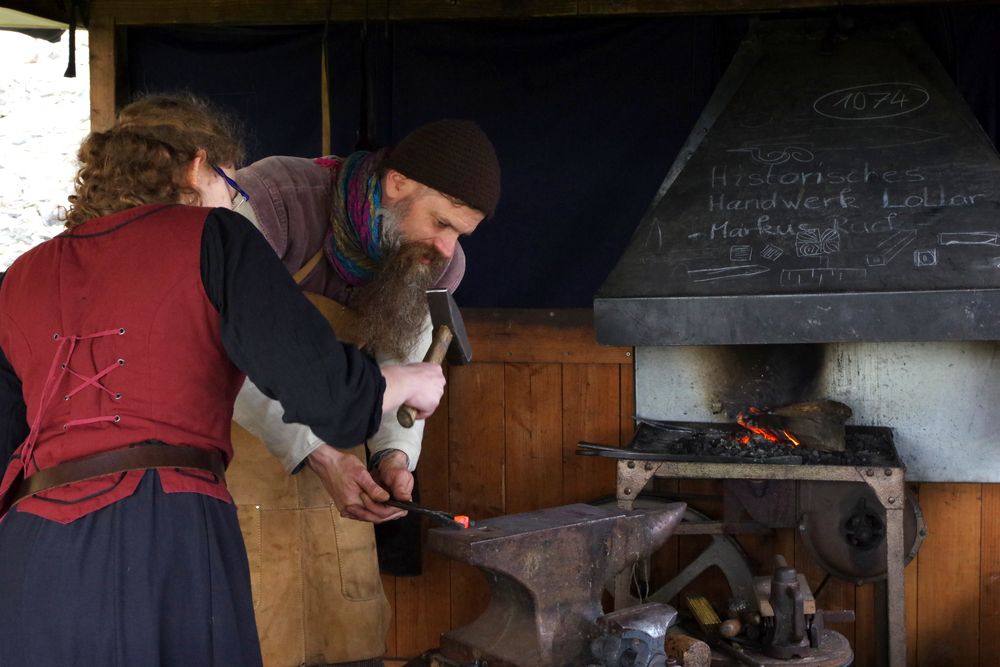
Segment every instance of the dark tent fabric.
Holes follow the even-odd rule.
[[[478,120],[495,142],[504,172],[503,197],[497,215],[463,243],[471,262],[458,298],[464,306],[537,307],[586,306],[627,241],[742,35],[744,19],[683,18],[649,20],[370,24],[365,42],[375,144],[391,145],[421,123],[447,116]],[[318,81],[313,59],[322,41],[322,26],[297,29],[225,28],[135,28],[128,32],[128,83],[132,93],[180,88],[204,95],[235,111],[249,128],[251,160],[268,154],[319,155]],[[332,147],[335,153],[349,152],[358,145],[363,109],[362,25],[333,23],[329,40]]]
[[[391,145],[424,122],[446,117],[470,118],[480,123],[495,142],[503,170],[503,193],[496,216],[462,243],[469,258],[467,275],[456,297],[464,307],[590,307],[594,294],[618,259],[747,29],[748,17],[682,17],[613,19],[541,19],[522,21],[347,23],[328,26],[332,150],[341,155],[362,144]],[[275,154],[312,156],[320,153],[319,55],[323,33],[322,25],[297,28],[136,28],[128,31],[128,82],[131,90],[183,88],[209,96],[235,110],[251,130],[251,158]],[[915,20],[995,144],[1000,130],[1000,52],[993,46],[1000,23],[1000,7],[885,9],[881,13]]]
[[[243,125],[249,162],[274,154],[318,155],[322,148],[322,116],[320,75],[322,67],[322,26],[309,26],[300,28],[172,27],[137,27],[129,30],[127,44],[127,86],[131,97],[151,92],[187,91],[208,99],[234,115]]]
[[[455,298],[466,306],[527,307],[586,306],[624,248],[731,56],[715,45],[726,22],[717,19],[690,17],[641,21],[552,21],[499,24],[410,24],[397,26],[393,32],[392,140],[442,114],[476,119],[495,142],[503,171],[502,197],[495,219],[486,222],[463,244],[470,258],[466,278]]]
[[[1000,56],[997,41],[1000,30],[1000,7],[969,8],[958,9],[931,8],[918,11],[916,17],[918,26],[944,67],[955,83],[995,146],[1000,146]]]

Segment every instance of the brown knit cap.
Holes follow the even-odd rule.
[[[490,218],[494,214],[500,195],[500,168],[494,147],[482,129],[473,121],[446,119],[423,125],[406,136],[390,153],[383,165],[442,193],[456,198]]]

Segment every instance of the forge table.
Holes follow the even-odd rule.
[[[904,542],[905,470],[895,455],[893,465],[866,466],[737,462],[713,462],[682,460],[658,452],[598,447],[580,442],[580,453],[605,456],[617,459],[617,497],[619,508],[632,509],[639,494],[652,478],[685,479],[862,482],[871,488],[886,514],[886,583],[887,612],[884,631],[880,634],[888,638],[888,667],[906,667],[906,636],[903,569],[906,550]],[[675,535],[694,534],[719,534],[728,532],[723,522],[682,523],[675,531]],[[618,576],[615,600],[627,600],[630,581],[628,576]],[[716,428],[722,425],[707,425]]]

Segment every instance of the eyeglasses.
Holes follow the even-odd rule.
[[[212,163],[211,166],[237,194],[237,197],[233,199],[239,198],[239,203],[233,203],[232,210],[236,210],[250,199],[249,195],[231,178],[226,174],[222,168]]]

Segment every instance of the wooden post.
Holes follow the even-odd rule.
[[[113,15],[99,15],[95,12],[92,16],[89,27],[90,77],[91,131],[102,131],[108,129],[113,123],[116,111],[115,103],[116,61],[115,25]]]
[[[332,155],[332,137],[330,99],[330,82],[328,76],[329,69],[327,65],[329,56],[327,49],[327,43],[325,38],[321,50],[321,62],[320,66],[321,72],[321,112],[322,134],[322,146],[321,151],[322,155]]]

